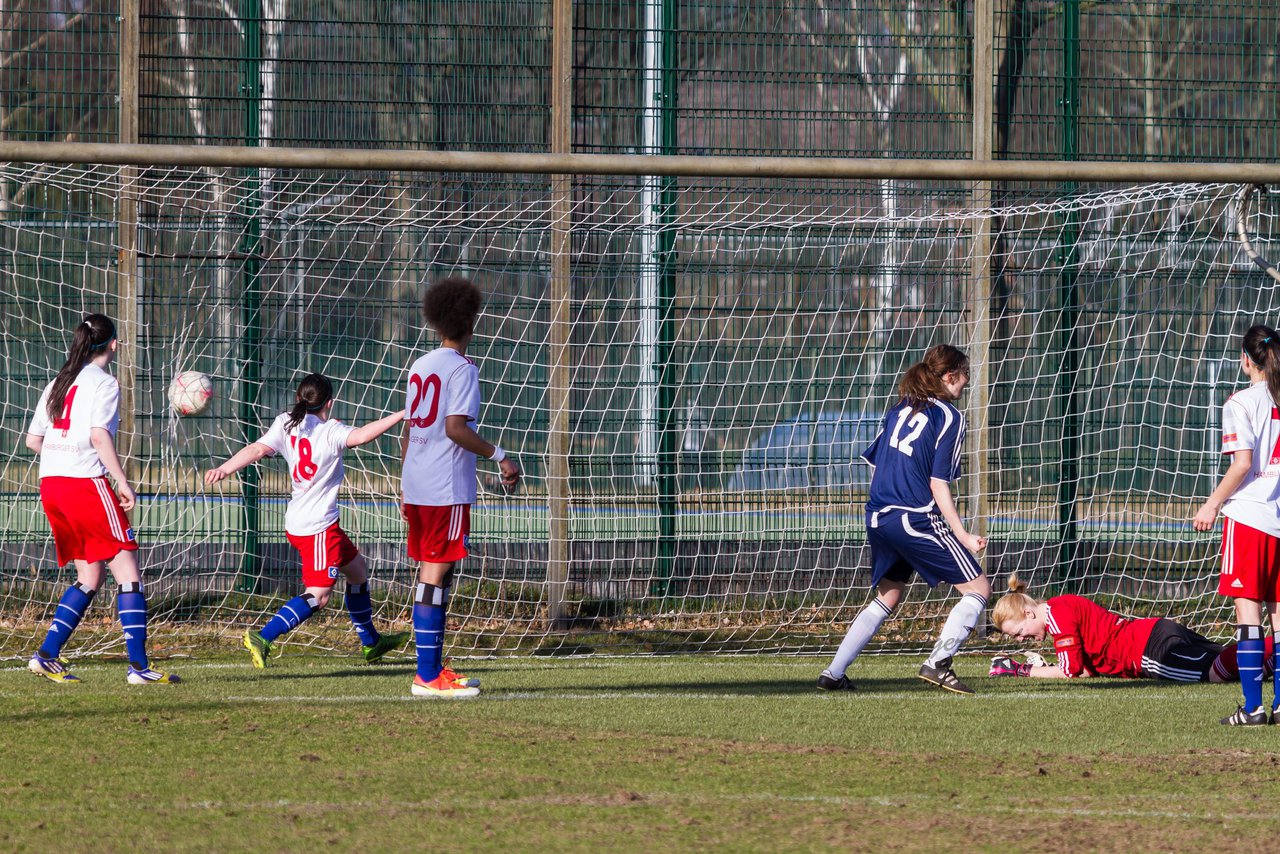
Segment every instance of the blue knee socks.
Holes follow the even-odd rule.
[[[371,599],[368,581],[358,584],[347,584],[345,597],[346,605],[356,632],[363,646],[372,646],[377,643],[380,637],[373,624]]]
[[[120,583],[117,599],[117,609],[125,639],[127,655],[131,665],[136,670],[147,670],[149,665],[147,650],[147,605],[141,582]]]
[[[262,638],[269,642],[273,642],[280,636],[296,627],[310,617],[315,611],[316,601],[311,594],[305,593],[288,600],[281,608],[268,622],[259,633]]]
[[[1244,709],[1250,713],[1262,706],[1263,661],[1265,649],[1265,644],[1261,626],[1237,625],[1237,660],[1244,700]]]
[[[39,655],[46,660],[57,659],[63,647],[73,633],[96,594],[96,590],[76,582],[64,593],[59,602],[46,637],[39,650]]]
[[[437,678],[443,669],[443,639],[445,631],[448,588],[436,586],[420,582],[415,589],[413,620],[417,653],[417,677],[428,683]]]

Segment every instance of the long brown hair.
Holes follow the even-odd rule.
[[[1242,348],[1254,364],[1263,370],[1269,394],[1276,405],[1280,408],[1280,334],[1270,327],[1262,324],[1255,324],[1244,334]]]
[[[66,361],[56,376],[51,387],[46,407],[50,420],[61,418],[66,395],[82,368],[117,336],[113,322],[104,315],[95,313],[86,316],[75,329]]]
[[[946,344],[938,344],[929,348],[921,361],[911,366],[904,374],[899,385],[900,396],[911,405],[913,414],[926,408],[931,398],[936,398],[945,391],[943,378],[947,373],[956,372],[967,374],[969,369],[969,361],[967,355],[956,347]]]
[[[320,373],[312,373],[303,378],[296,391],[296,402],[289,414],[289,419],[284,428],[286,432],[292,429],[303,421],[307,414],[317,413],[332,400],[334,393],[331,381]]]

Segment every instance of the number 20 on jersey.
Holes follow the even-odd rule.
[[[409,421],[412,427],[426,428],[430,426],[437,420],[439,407],[441,388],[441,381],[439,376],[433,373],[424,378],[416,374],[410,376],[409,383],[412,397],[408,410]],[[420,413],[420,405],[428,408],[425,413]]]

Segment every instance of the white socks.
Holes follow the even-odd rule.
[[[986,606],[986,598],[975,593],[966,593],[950,612],[937,642],[925,663],[929,667],[938,667],[941,662],[948,662],[971,634]]]
[[[841,677],[869,642],[893,611],[876,597],[855,618],[825,673],[836,679]]]

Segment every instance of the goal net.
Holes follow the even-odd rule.
[[[453,592],[451,654],[830,650],[870,594],[863,508],[870,472],[861,459],[905,369],[935,342],[984,352],[986,473],[955,485],[962,516],[991,538],[984,562],[997,587],[1014,570],[1041,596],[1079,591],[1127,613],[1173,616],[1213,636],[1227,635],[1228,609],[1213,592],[1218,538],[1192,532],[1188,521],[1221,474],[1216,431],[1222,401],[1239,385],[1237,338],[1254,321],[1276,321],[1276,283],[1251,262],[1238,235],[1241,211],[1252,248],[1267,257],[1277,221],[1272,198],[1225,185],[1149,185],[1119,188],[1006,187],[991,210],[969,210],[965,186],[948,182],[576,177],[566,219],[545,176],[146,168],[126,187],[121,167],[10,164],[0,168],[0,315],[4,499],[0,506],[0,655],[19,656],[36,647],[71,572],[58,567],[38,496],[36,464],[20,441],[39,393],[65,358],[70,329],[91,310],[136,321],[123,347],[134,378],[128,464],[141,499],[133,514],[161,654],[189,652],[257,626],[300,586],[299,559],[282,534],[288,474],[277,460],[206,490],[201,474],[262,433],[309,371],[335,380],[338,418],[361,424],[404,405],[404,369],[435,342],[419,313],[424,284],[445,273],[471,276],[487,294],[471,356],[480,364],[483,403],[478,430],[520,460],[526,481],[509,493],[483,460],[468,557]],[[371,564],[378,625],[407,622],[413,580],[398,509],[399,439],[394,434],[348,453],[341,522]],[[874,649],[920,649],[934,636],[955,594],[916,585]],[[329,609],[287,636],[285,649],[357,650],[358,643],[337,597]],[[72,654],[122,652],[108,585],[68,650]],[[212,376],[217,398],[202,416],[179,418],[167,408],[166,384],[186,369]],[[994,235],[990,282],[974,285],[970,232],[985,217]],[[136,285],[121,288],[134,259],[119,220],[127,193],[137,197]],[[549,463],[557,411],[567,412],[568,479]],[[569,301],[566,349],[553,347],[559,285]],[[557,280],[557,227],[569,229],[568,278]],[[568,395],[556,395],[552,375],[567,369]]]

